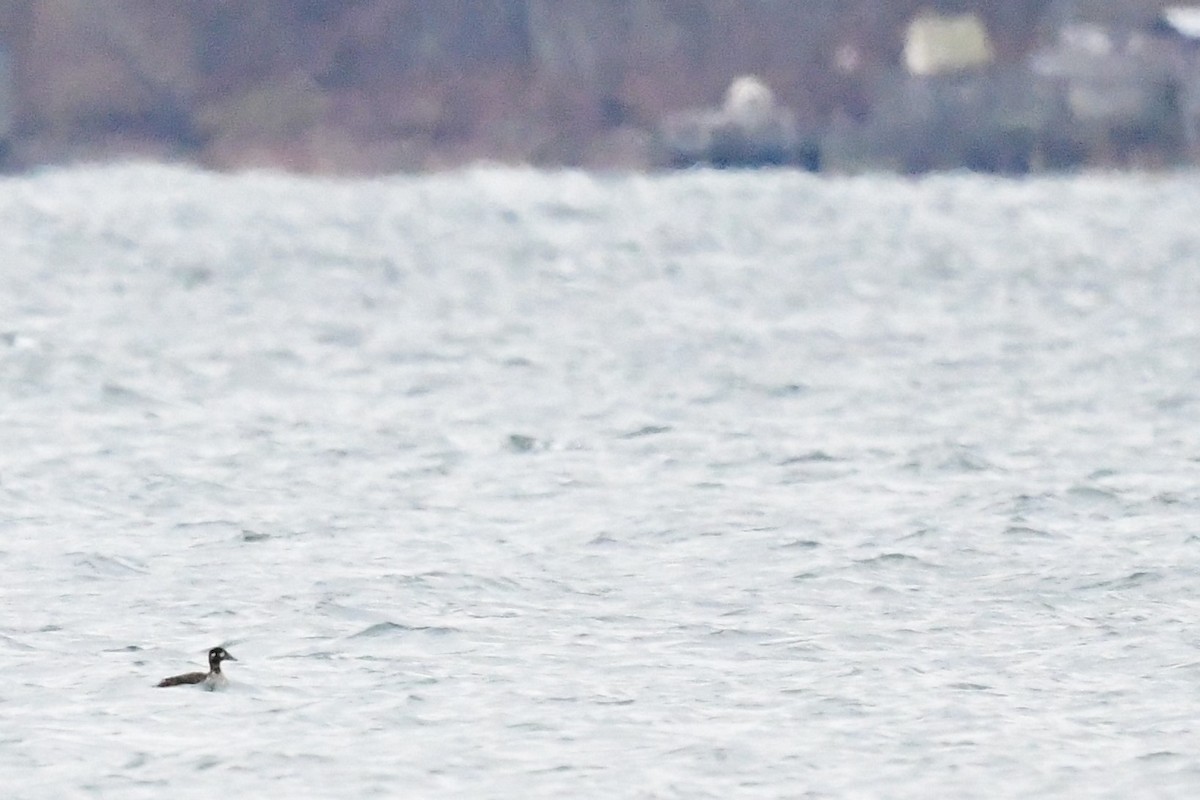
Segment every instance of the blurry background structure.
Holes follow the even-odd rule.
[[[811,169],[894,169],[911,172],[958,167],[1009,172],[1080,166],[1166,166],[1200,160],[1200,4],[1180,0],[756,0],[262,0],[253,4],[209,0],[8,0],[0,9],[0,150],[8,169],[73,160],[131,156],[188,160],[219,169],[263,166],[318,172],[362,173],[446,167],[477,160],[613,168],[722,164],[792,163]]]

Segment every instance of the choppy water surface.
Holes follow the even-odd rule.
[[[1094,176],[1009,182],[972,177],[823,179],[787,173],[625,177],[487,169],[437,176],[335,182],[268,175],[226,177],[167,167],[77,168],[0,181],[0,765],[5,797],[1046,797],[1184,796],[1200,784],[1200,587],[1200,177]],[[152,688],[159,677],[197,668],[215,643],[236,654],[228,692]]]

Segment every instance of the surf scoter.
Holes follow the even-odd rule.
[[[208,673],[200,672],[193,672],[166,678],[156,685],[160,687],[166,687],[189,684],[204,684],[205,688],[211,690],[225,685],[228,681],[221,671],[221,662],[227,660],[234,661],[238,660],[221,647],[213,647],[208,654],[208,660],[210,669]]]

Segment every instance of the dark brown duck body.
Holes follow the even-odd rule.
[[[166,687],[182,685],[206,684],[213,688],[220,682],[225,680],[220,668],[221,662],[227,660],[235,661],[237,660],[222,647],[215,647],[210,650],[208,655],[210,669],[209,673],[199,672],[193,672],[165,678],[157,684],[157,687]]]

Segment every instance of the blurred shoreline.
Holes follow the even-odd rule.
[[[892,170],[909,173],[961,168],[1015,174],[1081,167],[1163,168],[1200,162],[1200,28],[1190,29],[1189,3],[1008,0],[932,3],[871,0],[754,3],[720,0],[596,2],[592,0],[423,0],[349,0],[231,4],[215,0],[134,0],[106,5],[74,0],[15,0],[0,10],[0,137],[4,166],[11,171],[58,163],[136,158],[187,162],[218,170],[264,167],[320,174],[365,174],[442,169],[477,162],[625,169],[785,164],[816,171]]]

